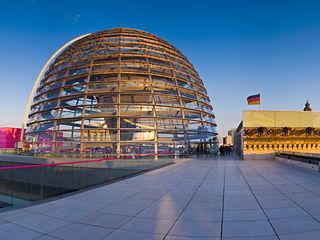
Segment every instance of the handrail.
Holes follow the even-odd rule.
[[[320,161],[320,154],[315,153],[311,153],[297,152],[283,151],[279,151],[275,153],[277,154],[275,155],[287,155],[299,157],[306,158],[310,158]]]
[[[291,152],[276,152],[276,157],[284,158],[290,160],[294,161],[299,162],[305,163],[317,166],[318,165],[320,165],[320,157],[318,156],[310,155],[313,153],[307,153]]]

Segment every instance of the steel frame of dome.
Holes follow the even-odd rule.
[[[72,41],[54,55],[47,63],[42,72],[52,63],[43,76],[39,74],[36,94],[31,93],[33,100],[28,117],[26,137],[28,141],[37,152],[51,152],[56,153],[69,152],[121,154],[144,153],[154,153],[156,157],[162,153],[173,151],[178,148],[181,153],[190,150],[191,146],[200,144],[204,149],[206,144],[213,144],[216,134],[214,116],[207,92],[200,77],[186,57],[178,50],[167,42],[156,36],[140,30],[124,28],[115,28],[87,35]]]

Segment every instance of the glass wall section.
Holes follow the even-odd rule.
[[[202,81],[190,62],[179,50],[157,36],[138,30],[122,28],[118,28],[98,32],[87,36],[77,41],[64,50],[51,64],[45,73],[36,92],[29,114],[27,133],[27,140],[32,148],[36,152],[64,153],[69,152],[84,153],[129,154],[155,154],[179,152],[184,153],[201,145],[214,142],[216,134],[214,118],[210,101]]]

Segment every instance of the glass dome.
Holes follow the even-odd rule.
[[[35,151],[57,153],[76,152],[116,154],[149,153],[159,154],[176,151],[185,152],[196,149],[201,143],[201,147],[214,142],[216,134],[215,124],[209,97],[202,81],[192,65],[180,51],[167,42],[156,36],[140,30],[121,28],[115,28],[91,34],[73,43],[56,57],[44,74],[37,89],[30,109],[26,132],[27,140]]]

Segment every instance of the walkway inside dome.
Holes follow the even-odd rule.
[[[118,182],[55,200],[15,210],[0,213],[0,233],[8,239],[102,239],[106,240],[117,239],[155,239],[178,240],[205,239],[258,239],[262,240],[285,239],[319,239],[320,229],[320,178],[318,173],[308,170],[291,167],[280,162],[272,160],[247,161],[239,161],[237,157],[230,156],[190,159],[181,159],[175,164]]]

